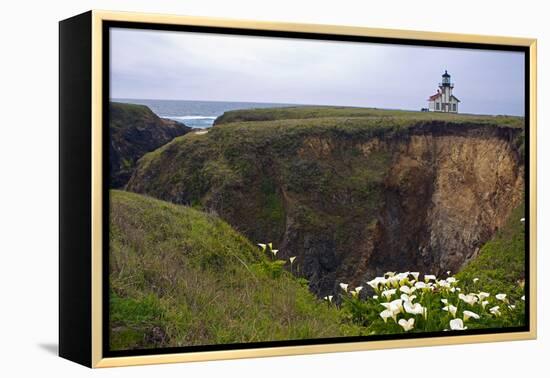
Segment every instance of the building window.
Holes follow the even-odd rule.
[[[438,103],[436,103],[436,110],[440,110],[440,104]]]
[[[456,113],[457,109],[457,104],[453,104],[452,107],[454,112],[455,111]]]

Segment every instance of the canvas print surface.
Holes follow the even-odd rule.
[[[122,351],[339,339],[354,341],[380,337],[399,337],[511,330],[526,326],[526,229],[525,54],[519,51],[267,37],[112,27],[109,32],[109,79],[108,128],[109,148],[108,349]]]

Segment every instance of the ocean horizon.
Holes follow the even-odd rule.
[[[141,99],[134,99],[114,98],[110,101],[136,104],[148,106],[155,114],[162,118],[171,119],[184,124],[189,127],[202,129],[211,127],[217,117],[221,116],[224,112],[232,110],[263,108],[285,107],[298,106],[309,106],[301,104],[277,103],[247,102],[213,101],[183,100],[163,100]]]

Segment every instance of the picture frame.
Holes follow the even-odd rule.
[[[349,26],[281,23],[183,16],[101,11],[93,10],[60,22],[59,79],[60,174],[59,293],[59,356],[91,368],[197,361],[396,348],[535,339],[537,327],[536,254],[536,155],[537,90],[536,85],[536,39],[383,29]],[[110,84],[114,77],[110,69],[113,52],[109,33],[115,28],[171,32],[193,33],[205,36],[225,35],[293,40],[330,41],[334,43],[346,43],[463,49],[522,53],[524,65],[524,102],[523,125],[524,139],[523,182],[525,207],[523,220],[525,253],[524,278],[524,322],[522,326],[505,328],[471,329],[464,332],[452,330],[433,332],[310,338],[212,344],[112,350],[108,341],[112,334],[109,309],[113,302],[109,280],[110,209],[109,205],[110,175],[109,149],[111,145],[110,126]],[[436,95],[445,96],[444,81]]]

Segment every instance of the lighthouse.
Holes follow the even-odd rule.
[[[428,98],[429,105],[427,110],[437,112],[458,113],[458,105],[460,100],[452,94],[454,87],[454,83],[451,82],[451,75],[445,69],[445,73],[442,75],[442,79],[439,84],[439,88],[436,93]]]

